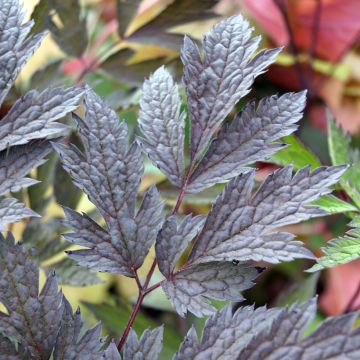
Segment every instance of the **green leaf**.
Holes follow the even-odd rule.
[[[351,139],[349,135],[345,133],[341,127],[337,125],[333,117],[328,112],[328,146],[331,159],[334,165],[343,164],[351,164],[351,167],[346,172],[340,181],[341,185],[354,202],[359,209],[360,207],[360,157],[358,149],[353,149],[351,146]]]
[[[321,166],[319,159],[309,150],[293,135],[290,135],[283,138],[282,141],[289,146],[279,151],[274,155],[272,157],[270,161],[276,164],[283,166],[293,164],[295,171],[305,166],[309,165],[312,170],[317,167]]]
[[[357,211],[357,208],[353,205],[347,202],[340,199],[333,195],[326,195],[311,203],[313,204],[311,205],[315,205],[319,207],[327,212],[331,214],[342,213],[346,212]]]
[[[359,258],[360,256],[360,217],[359,215],[355,217],[349,224],[352,228],[344,235],[329,241],[327,246],[321,249],[325,255],[317,260],[317,264],[306,271],[312,272],[324,269],[325,268],[330,268],[342,264],[344,264]]]
[[[97,319],[101,321],[104,326],[115,335],[120,336],[124,329],[130,315],[130,311],[122,305],[114,306],[105,303],[99,304],[93,304],[86,302],[81,303],[88,308]],[[160,356],[159,360],[166,360],[171,358],[173,354],[177,351],[178,347],[182,340],[181,335],[169,327],[166,327],[164,332],[163,345],[163,350]],[[142,333],[149,328],[154,328],[159,325],[145,316],[143,313],[139,312],[134,323],[132,328],[138,333]]]

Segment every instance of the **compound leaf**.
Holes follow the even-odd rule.
[[[169,179],[176,186],[181,188],[184,172],[184,142],[185,112],[180,113],[181,103],[177,85],[175,85],[171,76],[165,68],[161,67],[143,84],[142,97],[140,103],[140,113],[138,123],[143,135],[141,139],[141,144],[149,158]]]
[[[202,61],[197,45],[189,38],[185,37],[184,45],[182,50],[181,57],[184,64],[184,81],[186,88],[187,101],[191,123],[190,148],[191,160],[198,159],[204,150],[215,131],[237,102],[250,91],[250,87],[257,76],[265,71],[266,67],[271,64],[279,53],[279,49],[259,52],[254,58],[253,55],[259,45],[260,37],[251,38],[252,31],[248,22],[239,15],[226,19],[215,26],[211,32],[204,37],[203,46],[204,56]]]
[[[49,275],[43,288],[39,295],[39,270],[37,266],[23,250],[21,245],[15,243],[11,234],[6,238],[1,236],[0,241],[0,301],[6,307],[8,314],[0,313],[0,330],[3,335],[7,337],[11,337],[24,346],[34,359],[49,359],[59,328],[61,316],[61,295],[58,291],[56,279],[53,273]]]
[[[129,276],[134,276],[134,270],[141,266],[150,246],[154,242],[162,221],[162,203],[155,188],[150,189],[145,195],[140,209],[135,213],[136,198],[143,170],[142,155],[138,146],[135,142],[127,147],[128,137],[127,127],[124,122],[120,122],[115,112],[108,107],[95,93],[87,89],[85,99],[86,110],[85,121],[77,117],[75,119],[78,125],[80,134],[84,147],[84,153],[74,146],[54,145],[60,155],[64,168],[71,176],[75,185],[85,192],[101,213],[106,223],[106,228],[102,228],[88,218],[75,213],[70,213],[70,226],[79,233],[65,237],[79,245],[84,245],[90,249],[73,251],[69,254],[82,265],[100,271],[109,271]],[[83,238],[82,234],[88,233],[87,226],[95,230],[93,236]]]
[[[187,188],[187,192],[198,192],[217,183],[226,181],[246,170],[245,166],[252,163],[265,160],[277,151],[283,147],[283,145],[274,141],[291,133],[296,130],[297,126],[295,123],[301,118],[305,104],[306,96],[306,92],[300,93],[288,93],[280,97],[276,96],[262,99],[256,109],[255,103],[250,103],[234,120],[228,127],[225,123],[217,137],[211,144],[206,154],[192,175],[189,182],[190,184]]]
[[[325,214],[321,209],[306,204],[331,191],[330,186],[337,182],[347,166],[321,167],[310,172],[308,166],[300,170],[292,177],[292,166],[277,170],[268,176],[254,195],[252,193],[254,170],[241,175],[230,181],[222,192],[217,198],[209,214],[205,224],[195,243],[189,258],[190,263],[197,263],[213,261],[231,261],[235,259],[241,261],[246,261],[250,260],[277,263],[281,261],[289,261],[295,258],[315,258],[299,241],[293,241],[293,235],[283,232],[271,232],[278,227],[303,221],[315,216],[319,216]]]
[[[209,302],[208,298],[213,298],[219,300],[223,300],[240,301],[244,299],[241,294],[241,292],[253,286],[252,280],[257,277],[259,272],[257,268],[244,264],[238,264],[230,262],[211,262],[203,264],[195,265],[188,268],[181,269],[167,281],[162,282],[162,287],[166,295],[170,300],[180,316],[184,316],[187,310],[200,317],[214,313],[216,309]]]
[[[125,360],[129,359],[150,360],[157,360],[162,349],[163,327],[159,327],[153,330],[147,329],[142,335],[139,340],[134,330],[131,329],[123,348],[123,359]]]

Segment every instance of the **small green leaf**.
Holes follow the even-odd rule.
[[[284,166],[291,164],[294,166],[294,170],[298,170],[303,167],[309,165],[312,170],[321,165],[319,159],[309,150],[293,135],[290,135],[283,138],[282,141],[289,146],[279,151],[271,157],[271,162]]]
[[[341,236],[328,242],[328,245],[322,249],[325,255],[317,260],[317,264],[306,271],[313,272],[321,270],[325,268],[330,268],[342,264],[344,264],[359,258],[360,256],[360,216],[355,216],[348,226],[353,227],[343,236]]]
[[[320,198],[312,203],[312,205],[315,205],[326,211],[331,214],[341,213],[346,212],[357,211],[357,208],[353,205],[340,199],[333,195],[325,195]]]

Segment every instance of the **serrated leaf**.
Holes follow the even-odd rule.
[[[42,140],[35,140],[30,144],[12,147],[8,150],[3,150],[0,154],[0,196],[10,192],[16,192],[24,188],[28,187],[37,183],[37,180],[25,177],[29,173],[31,169],[42,164],[46,161],[44,158],[51,150],[51,146],[49,142]],[[0,225],[1,229],[5,230],[5,223],[11,223],[19,221],[25,217],[34,216],[38,216],[34,211],[26,208],[25,205],[12,198],[2,199],[0,203]]]
[[[36,184],[38,182],[33,179],[24,177],[29,173],[31,169],[42,164],[46,161],[44,157],[49,154],[52,149],[49,142],[42,140],[36,140],[30,144],[13,147],[8,150],[0,151],[0,196],[10,192],[16,192],[26,187]]]
[[[80,338],[80,333],[83,323],[82,324],[80,309],[73,313],[71,306],[64,296],[63,301],[65,307],[61,321],[61,325],[54,351],[54,360],[70,359],[68,360],[84,359],[93,360],[98,359],[102,356],[100,351],[103,344],[100,340],[101,325],[99,323],[91,329],[86,331],[84,335]]]
[[[161,67],[144,83],[142,91],[142,97],[140,103],[140,111],[138,123],[143,135],[140,141],[145,152],[149,158],[169,179],[176,186],[181,188],[184,174],[184,131],[186,112],[180,112],[181,102],[177,85],[175,85],[171,76],[165,68]]]
[[[328,143],[329,153],[333,164],[338,165],[341,163],[348,163],[352,165],[347,171],[341,181],[341,184],[344,189],[357,206],[359,209],[360,205],[360,183],[359,179],[360,173],[360,155],[358,149],[353,149],[351,146],[351,139],[349,135],[344,132],[342,128],[338,125],[328,112]]]
[[[188,214],[178,226],[177,224],[177,216],[170,216],[167,218],[158,234],[155,247],[156,251],[156,256],[159,268],[163,275],[167,278],[171,277],[181,256],[191,241],[198,232],[204,223],[205,219],[204,216],[198,216],[192,217]]]
[[[26,352],[26,348],[25,350],[19,343],[16,348],[15,344],[11,342],[8,338],[5,337],[0,334],[0,354],[7,360],[21,360],[28,359],[30,355]]]
[[[357,209],[355,206],[348,202],[344,201],[333,195],[326,195],[321,197],[317,200],[311,203],[314,205],[319,207],[329,213],[332,214],[348,212],[357,211]]]
[[[278,164],[282,166],[293,165],[294,169],[298,170],[306,166],[310,166],[311,170],[313,170],[321,165],[319,159],[308,149],[300,142],[300,140],[293,135],[288,135],[282,139],[282,142],[289,146],[283,149],[279,150],[276,154],[273,155],[270,161],[273,163]]]
[[[8,314],[0,313],[0,332],[4,335],[15,339],[24,346],[34,359],[49,359],[57,335],[61,316],[61,295],[58,291],[56,279],[53,273],[48,277],[44,286],[39,295],[39,270],[37,266],[22,249],[21,245],[14,243],[13,237],[9,234],[7,238],[0,237],[0,301],[6,307]]]
[[[314,300],[300,305],[295,305],[287,309],[282,309],[269,326],[258,333],[238,355],[238,359],[256,360],[260,359],[269,360],[278,360],[286,358],[305,360],[338,359],[354,359],[360,355],[360,348],[359,344],[360,334],[359,329],[353,330],[353,325],[357,315],[354,313],[327,319],[311,334],[304,339],[304,332],[311,319],[313,318],[316,308]]]
[[[282,148],[283,145],[275,141],[284,136],[286,136],[295,131],[297,127],[296,122],[300,120],[305,105],[306,95],[305,91],[300,93],[288,93],[280,97],[274,96],[262,99],[256,108],[254,102],[246,106],[244,110],[234,119],[230,125],[224,124],[216,139],[212,142],[206,154],[190,178],[189,185],[186,190],[191,193],[198,192],[219,182],[224,182],[241,173],[247,170],[246,166],[257,161],[263,161]]]
[[[198,340],[195,330],[191,328],[188,333],[178,352],[175,356],[173,360],[188,360],[190,355],[192,359],[200,360],[204,359],[215,360],[229,360],[236,359],[238,354],[259,331],[269,326],[273,320],[279,313],[281,309],[266,309],[264,306],[254,310],[253,306],[241,307],[232,316],[232,307],[229,305],[212,315],[206,322],[200,343]]]
[[[48,266],[44,269],[46,273],[48,273],[55,270],[57,278],[59,284],[74,286],[86,286],[98,284],[103,281],[94,273],[85,268],[78,265],[77,262],[69,258],[66,258],[59,261]]]
[[[29,140],[42,138],[59,133],[67,129],[67,126],[56,122],[56,121],[75,109],[78,105],[83,92],[81,89],[71,88],[55,88],[40,92],[33,90],[30,91],[17,101],[11,109],[0,122],[0,149],[3,150],[9,146],[26,144]]]
[[[75,185],[85,192],[100,211],[106,223],[106,229],[102,228],[84,216],[68,211],[70,217],[68,226],[75,230],[75,234],[66,235],[66,239],[91,249],[73,251],[70,255],[82,265],[100,271],[108,271],[134,277],[134,270],[141,266],[151,244],[155,241],[156,235],[162,221],[162,204],[156,189],[152,188],[145,194],[142,205],[136,213],[135,209],[137,192],[143,171],[142,155],[136,142],[127,147],[128,137],[127,125],[120,121],[115,113],[94,93],[88,88],[85,97],[86,110],[85,121],[76,117],[81,138],[85,149],[83,153],[73,145],[67,146],[54,145],[60,154],[64,168],[71,176]],[[96,230],[93,236],[82,238],[82,234],[87,233],[87,225]]]
[[[107,360],[121,360],[121,357],[116,345],[114,342],[111,342],[110,344],[104,352],[102,356],[102,359]]]
[[[0,231],[7,231],[6,223],[14,223],[18,222],[24,218],[29,217],[35,217],[40,216],[30,209],[27,209],[23,203],[19,202],[14,198],[7,198],[0,200]]]
[[[131,329],[123,348],[123,359],[126,360],[134,359],[143,360],[157,360],[162,349],[163,328],[162,326],[153,330],[147,329],[142,335],[139,340],[134,330]]]
[[[353,220],[349,225],[353,227],[344,235],[329,241],[326,247],[320,248],[325,255],[317,259],[317,263],[311,268],[306,271],[311,272],[321,270],[325,268],[328,268],[347,263],[356,259],[360,258],[360,225],[359,221],[360,217],[356,216]]]
[[[235,264],[231,262],[208,262],[210,263],[195,265],[188,268],[181,269],[167,281],[162,282],[162,287],[166,295],[169,299],[180,316],[185,316],[187,310],[200,317],[214,313],[216,310],[211,304],[208,298],[220,300],[242,301],[244,299],[240,292],[253,286],[252,282],[258,275],[259,271],[255,268],[245,264]]]
[[[246,261],[250,260],[277,263],[281,261],[289,261],[295,258],[315,258],[299,241],[293,241],[293,235],[283,232],[271,232],[278,227],[303,221],[315,216],[324,215],[323,211],[318,208],[306,204],[331,191],[330,186],[337,182],[345,170],[346,166],[321,167],[310,173],[308,167],[301,169],[292,177],[292,166],[277,170],[267,177],[256,193],[252,195],[254,171],[243,174],[230,181],[216,200],[208,216],[205,224],[195,243],[189,258],[190,263],[198,263],[214,261],[231,261],[235,259],[241,261]]]
[[[258,46],[260,37],[251,38],[252,31],[248,22],[239,15],[226,19],[215,26],[212,31],[204,37],[203,46],[204,56],[202,61],[197,45],[186,36],[180,59],[184,62],[184,81],[186,88],[187,101],[191,123],[190,148],[191,160],[199,158],[216,130],[238,101],[249,92],[255,77],[261,74],[275,59],[280,49],[259,52],[256,56],[252,57]]]
[[[39,46],[44,34],[39,34],[27,37],[33,24],[31,21],[23,24],[24,16],[24,12],[19,3],[18,0],[1,0],[0,7],[0,94],[0,105],[2,104],[21,69]]]
[[[194,2],[191,0],[178,0],[170,3],[159,15],[143,26],[128,36],[127,40],[137,42],[148,44],[150,43],[170,48],[179,49],[182,43],[183,36],[170,32],[170,28],[180,25],[195,21],[210,19],[219,16],[211,10],[219,0],[205,0]]]

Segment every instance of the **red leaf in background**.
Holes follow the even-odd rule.
[[[319,0],[321,3],[321,10],[315,51],[313,52],[318,56],[333,61],[337,61],[355,41],[358,37],[360,32],[360,23],[359,19],[360,7],[360,0]],[[294,37],[295,45],[299,48],[305,50],[311,49],[312,43],[312,35],[314,27],[314,17],[318,0],[282,0],[286,5],[289,20]],[[289,45],[289,36],[281,13],[274,0],[243,0],[250,13],[277,45]]]
[[[351,301],[358,288],[360,281],[360,260],[357,260],[350,263],[331,268],[326,270],[326,286],[325,290],[321,296],[319,303],[322,310],[328,315],[338,315],[344,312]],[[360,306],[360,297],[359,295],[352,304],[351,310],[357,310]]]

